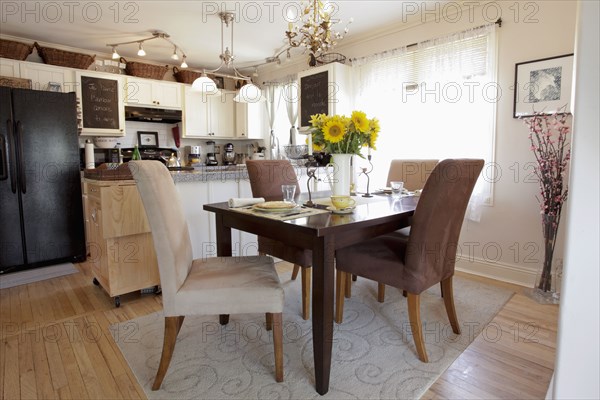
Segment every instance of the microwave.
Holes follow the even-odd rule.
[[[96,167],[104,163],[119,163],[119,149],[117,148],[104,149],[98,148],[94,148],[94,162]],[[81,170],[85,169],[85,149],[81,147],[80,152],[80,168]]]

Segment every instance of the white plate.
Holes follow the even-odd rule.
[[[341,215],[345,214],[349,214],[353,213],[353,212],[356,207],[347,208],[340,210],[339,210],[332,206],[327,207],[327,211],[328,210],[335,214],[341,214]]]
[[[258,211],[268,213],[282,213],[291,212],[297,210],[302,206],[298,205],[294,205],[293,207],[271,208],[267,208],[257,207],[257,205],[255,205],[252,207],[254,211]]]

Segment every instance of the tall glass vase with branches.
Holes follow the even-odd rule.
[[[570,144],[567,139],[570,132],[570,128],[567,123],[568,114],[559,112],[551,114],[536,113],[532,116],[523,119],[529,131],[530,148],[536,159],[536,164],[533,170],[539,181],[539,200],[544,244],[544,260],[540,276],[536,284],[535,288],[542,296],[558,298],[553,286],[552,265],[554,252],[563,205],[566,201],[568,196],[568,185],[564,182],[571,155]]]

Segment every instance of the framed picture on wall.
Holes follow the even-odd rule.
[[[570,113],[570,107],[572,84],[573,60],[573,54],[559,56],[519,63],[515,66],[514,100],[513,118],[532,116],[536,111],[549,114],[557,112]]]
[[[138,141],[139,147],[144,148],[157,148],[158,146],[158,132],[140,131],[137,132],[138,137]]]

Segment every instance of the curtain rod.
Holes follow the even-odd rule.
[[[391,53],[402,49],[406,49],[435,40],[435,39],[430,39],[420,42],[413,43],[408,45],[396,48],[389,50],[387,50],[358,58],[353,58],[349,59],[351,65],[359,60],[364,60],[369,58],[383,55],[387,53]],[[453,33],[454,34],[461,33],[465,33],[490,26],[494,25],[498,25],[498,27],[501,27],[503,22],[501,18],[498,18],[495,22],[478,26],[476,27],[467,29],[459,32]]]

